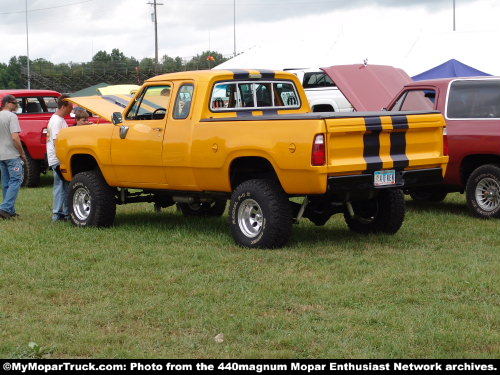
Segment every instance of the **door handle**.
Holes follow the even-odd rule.
[[[161,128],[152,128],[153,131],[161,132],[163,129]]]

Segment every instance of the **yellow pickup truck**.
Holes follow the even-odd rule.
[[[77,226],[111,226],[115,220],[116,205],[137,202],[151,202],[158,209],[176,204],[183,215],[221,216],[229,199],[229,222],[235,242],[246,247],[275,248],[285,245],[292,233],[292,224],[304,217],[321,226],[334,214],[342,213],[350,229],[362,233],[396,233],[402,224],[405,212],[403,189],[441,182],[448,158],[443,153],[443,117],[437,112],[312,113],[304,92],[296,76],[290,73],[265,70],[211,70],[167,74],[148,79],[132,100],[119,96],[70,98],[74,103],[109,120],[109,124],[72,127],[60,132],[56,145],[62,174],[70,183],[69,201],[72,221]]]

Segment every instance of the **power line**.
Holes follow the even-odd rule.
[[[95,0],[86,0],[78,2],[72,3],[56,6],[51,7],[43,8],[30,9],[29,11],[24,10],[20,11],[4,12],[0,12],[0,15],[17,14],[22,13],[39,11],[57,9],[55,8],[69,7],[67,6],[77,5],[94,1]]]

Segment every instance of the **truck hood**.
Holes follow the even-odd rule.
[[[401,89],[405,85],[412,82],[411,78],[401,69],[383,65],[370,65],[356,64],[354,65],[339,65],[321,69],[335,82],[336,85],[356,111],[379,111],[387,105]]]
[[[96,114],[110,122],[112,121],[112,115],[114,112],[118,112],[122,113],[129,103],[132,98],[132,95],[106,95],[104,96],[71,97],[67,99],[67,100],[95,114]]]

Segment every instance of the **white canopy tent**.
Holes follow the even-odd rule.
[[[500,50],[494,46],[494,41],[499,40],[500,32],[458,32],[422,33],[412,36],[395,33],[391,35],[380,35],[375,32],[368,35],[359,33],[355,34],[335,36],[329,41],[325,42],[325,37],[320,40],[316,36],[310,40],[305,39],[270,42],[251,48],[235,57],[219,65],[215,69],[232,68],[248,69],[253,68],[282,69],[324,67],[336,65],[364,63],[365,59],[370,64],[391,65],[403,69],[411,76],[418,74],[453,58],[463,63],[490,74],[500,75]]]

